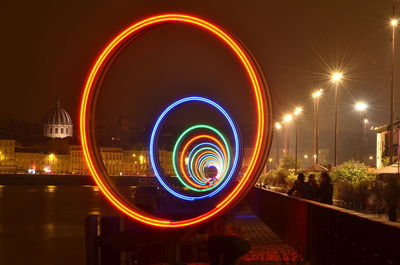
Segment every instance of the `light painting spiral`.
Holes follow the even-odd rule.
[[[171,13],[153,16],[140,20],[124,29],[111,39],[98,55],[87,77],[83,90],[80,109],[80,135],[84,157],[88,168],[95,182],[105,197],[121,212],[138,221],[151,226],[167,228],[178,228],[198,224],[206,221],[225,212],[242,198],[252,187],[266,162],[272,138],[272,105],[268,88],[261,69],[255,58],[239,39],[218,26],[206,20],[191,15]],[[235,183],[227,192],[219,197],[215,195],[220,193],[232,179],[240,169],[239,162],[240,145],[238,133],[233,121],[225,110],[212,100],[199,97],[191,97],[182,99],[170,105],[169,109],[188,101],[199,101],[215,108],[224,115],[230,126],[230,139],[209,124],[198,124],[194,126],[210,126],[206,127],[195,127],[188,133],[182,132],[182,139],[176,143],[177,151],[172,159],[176,161],[175,170],[182,185],[190,191],[184,194],[179,190],[174,190],[163,180],[163,176],[156,157],[157,149],[157,135],[164,117],[160,116],[154,126],[150,139],[149,153],[152,167],[160,184],[175,197],[185,200],[190,204],[201,199],[212,198],[214,205],[205,212],[199,211],[200,214],[183,219],[155,216],[134,205],[128,203],[114,186],[101,158],[94,134],[94,126],[97,98],[108,69],[115,59],[128,44],[149,30],[168,23],[178,23],[192,26],[209,33],[211,37],[223,43],[240,65],[248,81],[254,101],[256,125],[252,147],[252,151],[245,169]],[[168,114],[168,107],[162,114]]]
[[[237,169],[241,150],[240,149],[239,134],[234,121],[230,116],[225,109],[215,102],[209,99],[202,97],[186,97],[175,102],[168,106],[160,115],[155,123],[151,134],[149,151],[151,164],[157,179],[164,188],[173,195],[181,199],[191,201],[200,199],[209,198],[219,193],[229,182]],[[210,125],[202,124],[195,125],[188,128],[179,136],[174,146],[172,154],[172,160],[174,171],[181,184],[185,187],[200,194],[195,196],[186,195],[181,192],[176,190],[167,183],[160,167],[157,154],[157,140],[163,123],[170,112],[182,104],[192,102],[199,102],[204,103],[214,108],[220,112],[228,122],[234,140],[233,149],[225,136],[218,130]],[[211,176],[207,171],[212,169],[213,167],[217,172]]]

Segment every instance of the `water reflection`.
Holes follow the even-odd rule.
[[[83,188],[89,188],[93,191],[95,192],[99,192],[100,190],[101,189],[97,186],[87,185],[82,185]]]
[[[45,225],[45,238],[54,238],[55,234],[55,225],[52,223],[50,223]]]
[[[56,189],[56,186],[52,185],[47,185],[45,189],[45,192],[53,193]]]
[[[51,265],[56,264],[64,265],[71,264],[78,265],[85,264],[84,229],[83,225],[85,217],[90,214],[107,215],[119,215],[100,195],[98,187],[90,186],[51,186],[0,186],[0,264],[14,265],[29,264]]]

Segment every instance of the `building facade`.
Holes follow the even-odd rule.
[[[389,152],[390,132],[388,124],[383,126],[372,128],[377,132],[376,139],[376,168],[380,168],[388,165],[389,157],[391,155],[394,161],[396,161],[400,155],[400,119],[394,122],[393,146],[390,154]]]
[[[72,120],[70,116],[67,111],[62,109],[58,100],[56,106],[51,110],[49,112],[44,120],[43,127],[43,136],[50,138],[64,138],[73,136],[73,125]]]
[[[65,174],[88,175],[89,172],[84,159],[82,149],[80,145],[69,145],[69,153],[63,154],[43,152],[21,151],[16,151],[15,146],[16,140],[0,140],[0,174]],[[147,150],[133,150],[125,151],[121,148],[107,147],[100,147],[100,154],[109,175],[137,175],[146,176],[153,175],[151,170],[149,156]],[[171,172],[171,166],[168,171]]]
[[[11,171],[15,171],[15,140],[0,140],[0,174],[2,173],[6,173]]]

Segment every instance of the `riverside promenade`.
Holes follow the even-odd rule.
[[[306,264],[301,256],[290,246],[286,243],[264,223],[255,215],[251,213],[237,217],[238,221],[239,221],[248,240],[250,240],[252,245],[250,252],[243,256],[237,264],[250,264],[254,265],[261,264],[269,265],[300,264]]]

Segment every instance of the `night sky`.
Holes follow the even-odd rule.
[[[306,109],[300,125],[300,152],[311,152],[312,118],[312,100],[310,94],[316,87],[325,89],[325,94],[321,101],[321,148],[333,148],[333,88],[328,75],[332,70],[342,70],[346,76],[340,91],[340,129],[343,134],[341,142],[345,154],[347,143],[346,138],[360,135],[360,119],[353,107],[355,101],[363,99],[371,106],[366,115],[373,127],[388,122],[391,47],[390,39],[391,29],[388,23],[393,2],[388,0],[264,1],[86,1],[26,1],[3,4],[0,15],[2,34],[1,92],[0,119],[17,118],[38,123],[59,98],[63,107],[71,114],[75,125],[83,84],[93,62],[103,46],[116,34],[125,27],[147,16],[169,12],[183,12],[208,19],[233,33],[242,40],[255,56],[263,69],[272,94],[275,118],[279,120],[283,113],[301,105]],[[98,119],[110,123],[116,122],[119,115],[127,116],[133,127],[142,127],[153,122],[157,114],[173,100],[190,95],[201,95],[211,97],[226,107],[242,127],[254,125],[253,116],[254,110],[248,84],[239,64],[219,41],[200,30],[183,25],[170,24],[149,32],[129,46],[116,61],[107,76],[99,100]],[[396,102],[395,117],[400,116],[399,89],[400,75],[395,80]],[[371,140],[370,151],[375,150]]]

